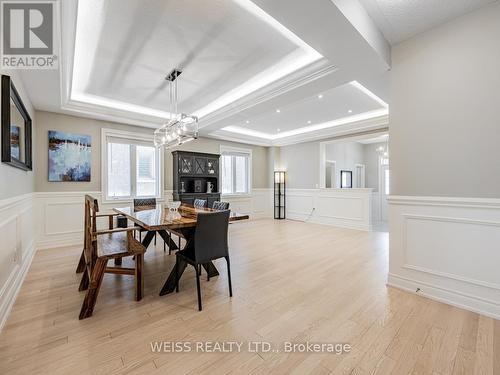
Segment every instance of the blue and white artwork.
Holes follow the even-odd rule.
[[[87,182],[91,180],[91,136],[87,135],[72,134],[58,131],[48,131],[48,159],[49,181],[85,181]]]
[[[11,125],[10,131],[11,147],[11,158],[16,158],[14,159],[20,160],[20,138],[21,134],[20,127],[15,125]]]

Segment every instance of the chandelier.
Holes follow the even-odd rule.
[[[159,128],[154,131],[154,143],[157,148],[163,146],[168,149],[193,140],[198,138],[198,118],[195,116],[189,115],[182,113],[178,114],[177,108],[178,102],[177,87],[178,89],[177,78],[183,72],[179,70],[175,69],[165,78],[169,83],[170,118]]]

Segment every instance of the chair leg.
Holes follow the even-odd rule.
[[[210,281],[210,275],[208,271],[207,274],[207,282]],[[201,271],[200,274],[201,276]]]
[[[78,290],[81,291],[87,290],[89,286],[89,280],[88,273],[87,269],[85,269],[82,275],[82,278]]]
[[[92,272],[89,289],[88,289],[84,300],[82,306],[79,317],[80,320],[87,318],[92,316],[93,311],[97,298],[104,274],[108,260],[104,258],[98,258]]]
[[[143,277],[143,269],[144,255],[142,254],[137,254],[135,258],[135,278],[136,284],[135,293],[136,301],[140,301],[142,299],[143,295],[144,286]]]
[[[179,291],[179,263],[178,258],[176,255],[175,271],[176,289],[176,293],[180,292]]]
[[[182,237],[178,236],[178,249],[181,250],[181,238]]]
[[[230,263],[229,256],[226,256],[225,259],[226,259],[228,274],[228,281],[229,287],[230,297],[232,297],[232,283],[231,278]]]
[[[157,232],[155,232],[154,240],[154,244],[156,247],[157,241]]]
[[[80,273],[84,271],[86,267],[85,260],[84,250],[82,250],[82,253],[80,258],[79,261],[76,271],[76,273]]]
[[[143,232],[139,231],[139,242],[143,243],[142,242],[142,233]]]
[[[202,268],[201,267],[201,265],[197,265],[195,266],[196,272],[197,292],[198,300],[198,305],[199,311],[202,311],[201,292],[200,281],[200,277],[201,269],[200,269],[200,273],[198,273],[198,268]]]

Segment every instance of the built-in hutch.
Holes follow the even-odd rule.
[[[216,154],[202,153],[183,151],[173,151],[173,198],[184,203],[193,204],[195,199],[202,199],[207,201],[208,207],[212,207],[214,201],[220,201],[220,184],[219,173],[220,155]]]

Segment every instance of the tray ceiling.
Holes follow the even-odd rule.
[[[179,78],[179,111],[193,113],[201,117],[237,99],[321,58],[320,54],[248,0],[220,0],[214,1],[180,0],[162,1],[110,0],[106,1],[88,0],[79,2],[73,78],[72,97],[85,102],[103,105],[120,102],[151,109],[151,114],[155,111],[168,111],[169,100],[167,83],[163,78],[175,67],[184,71]]]

